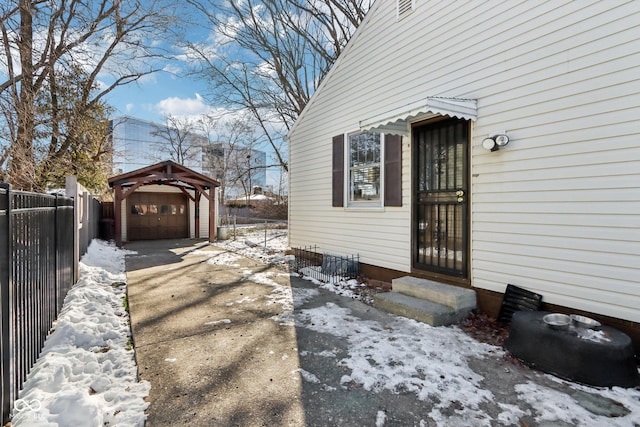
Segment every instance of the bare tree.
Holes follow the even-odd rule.
[[[161,69],[154,61],[165,53],[157,48],[157,41],[167,30],[175,15],[170,8],[168,0],[135,0],[123,2],[116,0],[11,0],[0,5],[0,30],[1,36],[0,66],[6,79],[0,82],[0,97],[3,125],[8,129],[0,136],[6,138],[0,146],[0,166],[9,182],[18,188],[29,189],[41,186],[43,180],[38,178],[39,164],[53,161],[47,155],[61,150],[59,135],[55,134],[56,126],[66,127],[69,136],[75,127],[63,122],[70,115],[59,113],[56,98],[67,89],[59,83],[71,76],[77,76],[75,112],[100,110],[106,95],[116,87],[134,82],[143,76]],[[37,103],[46,98],[50,103]],[[53,123],[50,127],[42,126],[43,123]],[[77,140],[82,135],[73,135]]]
[[[241,187],[246,194],[255,164],[247,163],[247,157],[251,158],[252,152],[258,142],[255,135],[255,128],[247,118],[239,115],[223,120],[210,115],[201,117],[201,128],[206,136],[208,143],[204,150],[204,169],[221,183],[220,192],[220,201],[224,203],[227,196],[232,190]],[[269,165],[262,165],[263,169]]]
[[[155,129],[151,135],[158,137],[158,142],[152,143],[157,152],[153,155],[159,160],[164,160],[167,156],[171,159],[182,165],[189,166],[198,161],[202,152],[202,148],[206,139],[197,133],[197,124],[192,120],[169,115],[165,119],[164,125],[154,125]]]
[[[199,65],[194,73],[210,82],[212,99],[233,111],[243,110],[251,114],[274,151],[278,161],[284,170],[288,170],[286,156],[281,147],[284,135],[305,107],[311,96],[363,18],[370,5],[370,0],[246,0],[241,2],[209,0],[188,0],[215,30],[217,38],[215,48],[205,44],[189,43],[187,48]]]

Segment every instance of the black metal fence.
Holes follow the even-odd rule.
[[[323,282],[329,282],[338,278],[357,278],[359,275],[359,255],[336,255],[324,253],[316,246],[310,246],[301,248],[292,248],[291,254],[295,257],[289,262],[290,270],[296,272],[304,276],[310,277]]]
[[[77,279],[77,257],[74,253],[74,234],[76,225],[74,215],[74,200],[70,198],[15,191],[11,191],[9,185],[0,183],[0,323],[2,335],[1,342],[1,374],[2,378],[1,397],[3,424],[8,421],[11,406],[26,378],[29,371],[37,359],[53,322],[61,309],[66,295]]]
[[[86,253],[90,244],[93,239],[100,237],[100,223],[99,219],[101,218],[102,212],[101,202],[91,196],[87,202],[88,215],[82,223],[82,227],[79,231],[79,255],[80,257]]]

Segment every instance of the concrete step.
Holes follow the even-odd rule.
[[[454,310],[470,310],[476,307],[476,294],[474,290],[444,284],[429,280],[408,276],[393,279],[392,284],[393,292],[400,293],[429,301],[450,307]]]
[[[374,306],[382,310],[395,314],[406,317],[434,326],[443,326],[458,322],[465,318],[472,308],[466,308],[455,310],[447,306],[411,296],[396,292],[388,292],[374,295]]]

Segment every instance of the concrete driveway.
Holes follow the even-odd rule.
[[[214,264],[215,258],[202,253],[216,249],[205,242],[195,245],[193,240],[177,241],[154,241],[133,243],[126,246],[138,254],[126,256],[128,294],[133,334],[140,377],[152,384],[149,401],[147,426],[187,425],[192,426],[303,426],[305,422],[301,401],[301,386],[295,330],[293,326],[285,326],[270,318],[283,312],[279,304],[264,304],[272,292],[269,288],[246,279],[257,273],[270,276],[277,280],[289,280],[271,268],[246,258],[236,259],[234,267]]]
[[[185,426],[365,426],[508,425],[545,426],[604,425],[636,426],[633,420],[640,420],[640,390],[611,392],[579,388],[506,360],[498,349],[451,362],[443,351],[454,331],[439,328],[429,329],[388,314],[353,299],[342,297],[273,267],[233,254],[206,242],[168,240],[130,243],[126,247],[138,253],[126,256],[129,306],[140,378],[151,382],[147,427]],[[432,392],[420,399],[415,389],[361,386],[367,379],[348,380],[358,366],[371,370],[371,376],[414,365],[417,369],[412,382]],[[440,335],[445,338],[432,352],[422,351]],[[383,361],[375,358],[380,348],[388,352]],[[435,376],[427,373],[431,368],[444,370]],[[324,324],[326,319],[338,316],[338,322]],[[523,385],[536,392],[523,395]],[[461,369],[469,374],[454,376]],[[476,396],[490,396],[476,402]]]

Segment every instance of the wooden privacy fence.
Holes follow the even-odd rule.
[[[36,362],[52,324],[61,310],[66,294],[78,279],[78,261],[92,239],[98,235],[100,203],[85,194],[83,199],[76,194],[75,198],[17,191],[12,191],[8,184],[0,183],[0,326],[1,332],[0,353],[2,424],[8,422],[13,403],[32,366]]]

